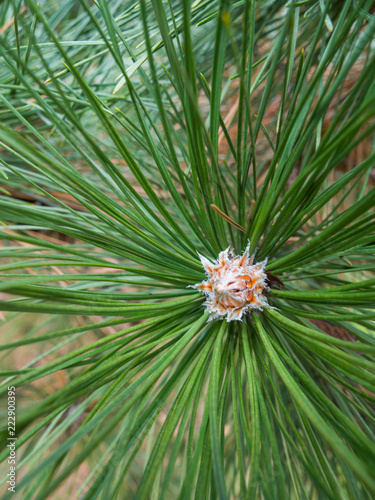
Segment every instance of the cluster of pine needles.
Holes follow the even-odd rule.
[[[375,14],[372,0],[121,0],[45,0],[4,0],[0,5],[0,298],[1,486],[4,500],[14,498],[7,488],[7,387],[16,387],[17,498],[42,500],[54,498],[164,500],[177,499],[358,500],[375,498],[375,217],[374,166],[375,156]],[[268,302],[274,307],[248,312],[242,321],[208,320],[202,294],[190,287],[206,278],[198,253],[213,262],[228,245],[240,256],[249,242],[258,262],[268,258]]]

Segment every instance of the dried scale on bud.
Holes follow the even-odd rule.
[[[271,307],[264,294],[268,290],[266,265],[267,259],[254,264],[254,255],[249,256],[250,242],[241,256],[233,256],[230,247],[219,253],[216,263],[212,263],[206,258],[200,255],[199,256],[208,278],[207,280],[195,285],[189,286],[203,292],[206,296],[206,312],[210,313],[209,320],[220,318],[228,321],[242,320],[247,313],[252,310],[261,310],[265,307]]]

